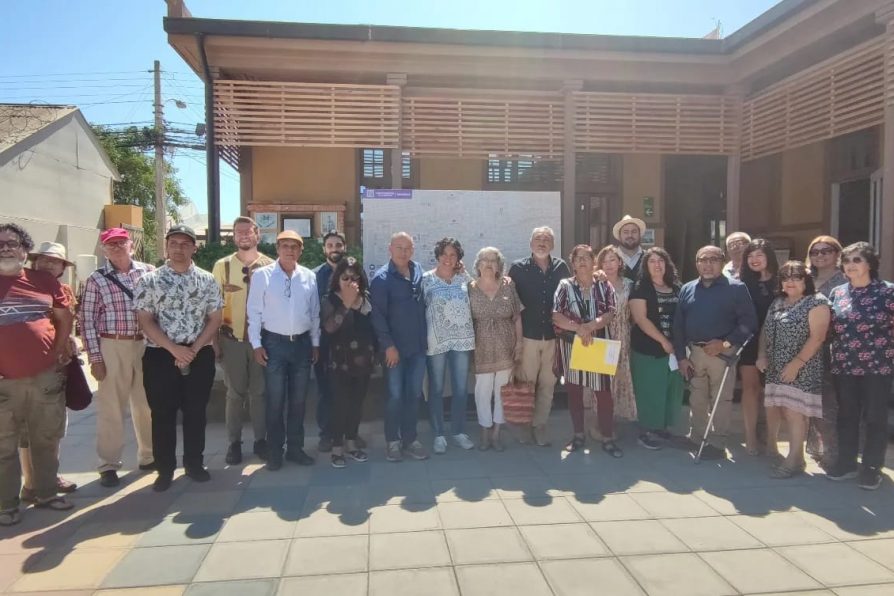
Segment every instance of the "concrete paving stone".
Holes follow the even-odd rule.
[[[312,471],[307,467],[290,464],[291,465],[284,465],[279,471],[270,471],[265,468],[261,468],[252,473],[249,481],[248,488],[264,488],[298,486],[307,486],[310,482],[312,475]]]
[[[102,584],[102,588],[179,584],[190,583],[211,547],[207,544],[137,548],[127,552],[123,558],[105,578]]]
[[[828,534],[842,541],[889,538],[894,538],[894,515],[880,515],[876,513],[855,507],[851,508],[819,513],[809,512],[797,512],[801,518]]]
[[[702,518],[690,518],[664,519],[661,523],[679,538],[692,550],[698,552],[717,550],[734,550],[750,548],[759,548],[763,546],[761,542],[724,517],[706,517]]]
[[[441,567],[438,568],[389,570],[391,571],[370,571],[369,576],[369,596],[417,596],[420,592],[420,586],[424,586],[424,593],[428,596],[460,596],[453,567]]]
[[[226,515],[233,512],[244,491],[238,490],[211,492],[212,493],[187,491],[173,502],[168,510],[168,514],[215,514]]]
[[[624,557],[620,560],[650,596],[676,596],[683,594],[690,596],[720,596],[737,594],[737,592],[713,570],[695,554],[665,554]]]
[[[304,575],[339,574],[369,571],[369,538],[366,534],[359,536],[347,536],[294,539],[291,543],[283,572],[283,576]]]
[[[310,486],[319,486],[323,485],[337,486],[369,484],[371,469],[369,463],[358,463],[348,458],[348,466],[340,469],[333,468],[330,464],[330,454],[320,454],[316,457],[317,462],[313,469],[310,481]]]
[[[701,557],[717,572],[741,593],[755,593],[773,591],[805,590],[824,587],[778,554],[768,549],[749,550],[701,553]]]
[[[452,563],[444,532],[440,530],[389,534],[370,534],[369,553],[369,570],[382,570],[441,567]]]
[[[263,511],[290,512],[292,517],[297,518],[296,514],[301,512],[304,508],[307,491],[305,487],[272,487],[270,488],[261,488],[249,489],[242,492],[241,496],[235,506],[234,511],[238,513]]]
[[[53,549],[57,547],[64,550],[75,549],[96,548],[101,549],[130,547],[140,540],[144,532],[148,531],[156,525],[155,520],[139,519],[116,521],[100,521],[87,521],[79,526],[76,532],[68,539],[57,544]]]
[[[630,495],[636,502],[653,516],[657,518],[685,518],[715,516],[720,514],[695,496],[690,494],[660,493],[635,493]]]
[[[292,577],[283,578],[280,582],[277,596],[368,596],[368,576],[365,572],[361,574],[351,574],[320,576]]]
[[[425,530],[440,529],[441,525],[437,510],[435,506],[409,504],[405,506],[399,506],[391,505],[375,507],[370,510],[370,520],[369,529],[370,533],[390,533]]]
[[[475,478],[482,478],[490,476],[489,471],[471,454],[465,454],[469,457],[458,459],[445,459],[435,456],[424,462],[427,468],[429,477],[432,481],[441,480]]]
[[[768,546],[783,546],[834,542],[835,539],[815,526],[810,524],[795,512],[781,512],[762,515],[736,515],[726,518]]]
[[[651,518],[650,514],[628,495],[624,494],[609,494],[596,496],[592,495],[588,496],[583,495],[567,497],[567,500],[576,511],[587,521],[613,521],[647,519]]]
[[[563,524],[524,526],[519,528],[536,560],[551,559],[566,559],[605,556],[611,554],[589,525],[585,523]]]
[[[187,588],[187,585],[168,585],[166,586],[159,586],[132,588],[105,589],[94,592],[94,596],[182,596]]]
[[[157,546],[183,545],[214,542],[223,525],[225,520],[220,514],[212,515],[190,514],[177,514],[165,518],[144,532],[135,545],[141,547]]]
[[[630,521],[590,522],[591,527],[615,555],[638,555],[664,553],[689,552],[689,548],[657,520],[633,520]]]
[[[296,522],[294,537],[313,537],[369,534],[369,512],[361,507],[334,512],[323,508],[307,513]]]
[[[457,567],[456,571],[459,587],[463,596],[517,596],[523,594],[527,596],[551,596],[552,593],[538,566],[534,563],[505,563],[489,565]]]
[[[502,501],[517,525],[530,525],[572,523],[583,521],[581,517],[568,502],[565,497],[544,497],[546,498],[516,499]]]
[[[437,504],[437,510],[444,528],[452,529],[459,528],[475,528],[509,526],[515,525],[502,501],[497,499],[473,502],[449,502]]]
[[[0,593],[17,579],[22,576],[25,563],[32,555],[26,552],[21,552],[16,554],[6,554],[0,555]]]
[[[563,488],[561,483],[540,473],[539,476],[520,476],[492,478],[493,485],[498,496],[503,499],[538,498],[565,496],[573,493]]]
[[[331,510],[338,510],[356,508],[368,508],[368,497],[367,486],[360,485],[356,486],[308,486],[303,512],[308,512],[323,508]]]
[[[894,570],[894,539],[881,539],[875,540],[856,541],[847,543],[853,548],[877,562],[885,566],[889,569]]]
[[[416,461],[408,458],[399,463],[383,461],[379,462],[370,462],[370,484],[389,484],[397,482],[415,482],[422,481],[427,482],[432,479],[429,477],[428,468],[425,461]]]
[[[591,596],[595,593],[617,596],[644,596],[644,593],[626,570],[616,559],[597,559],[555,560],[541,562],[540,566],[551,588],[557,596]]]
[[[761,593],[760,596],[835,596],[835,592],[828,590],[810,590],[806,591],[777,592],[767,593]]]
[[[366,507],[374,507],[382,505],[397,505],[420,504],[433,506],[437,500],[428,480],[416,481],[396,482],[392,484],[376,483],[367,485],[364,491]]]
[[[830,544],[794,546],[777,548],[778,552],[805,572],[826,586],[842,586],[894,582],[894,573],[845,544],[836,543]]]
[[[511,528],[488,528],[447,530],[446,535],[454,565],[526,561],[534,560],[522,536],[516,528]]]
[[[499,499],[500,495],[490,478],[474,478],[472,479],[440,480],[431,481],[430,486],[437,503],[456,502],[474,502]]]
[[[218,542],[232,542],[257,540],[288,539],[293,538],[298,522],[290,519],[284,519],[279,513],[271,511],[261,511],[259,512],[239,513],[231,516],[227,519],[217,539]]]
[[[195,576],[195,581],[200,582],[237,580],[280,577],[283,565],[290,544],[290,540],[266,540],[257,541],[217,543],[212,546]]]
[[[894,595],[894,584],[884,584],[861,586],[841,587],[834,590],[835,596],[890,596]]]
[[[273,596],[277,591],[279,579],[257,579],[255,580],[248,580],[202,583],[195,583],[189,586],[184,596]]]

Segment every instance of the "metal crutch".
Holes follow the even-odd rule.
[[[717,356],[726,362],[726,367],[723,374],[719,388],[713,402],[711,410],[704,434],[694,460],[696,464],[700,463],[700,459],[713,425],[713,420],[730,371],[736,363],[745,347],[751,339],[750,335],[737,350],[731,355],[722,353]]]

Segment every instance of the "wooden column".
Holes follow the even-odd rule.
[[[727,156],[726,195],[726,231],[727,235],[740,229],[740,222],[741,204],[740,199],[741,177],[741,150],[742,128],[741,106],[744,90],[740,85],[731,86],[725,90],[725,95],[736,97],[735,105],[738,111],[735,118],[737,131],[734,150]]]
[[[885,37],[885,104],[883,132],[883,148],[882,163],[883,179],[882,186],[880,240],[878,248],[881,260],[880,271],[881,277],[888,280],[894,279],[894,228],[894,4],[890,4],[876,13],[876,21],[886,26]]]
[[[574,136],[575,128],[575,101],[574,92],[582,90],[582,80],[569,80],[564,82],[562,91],[564,96],[564,138],[563,161],[563,186],[561,200],[561,256],[569,255],[571,248],[578,242],[575,237],[577,213],[576,188],[576,148]]]
[[[398,119],[398,141],[397,148],[391,150],[390,157],[391,188],[398,189],[402,187],[402,132],[401,128],[402,106],[399,102]],[[402,91],[407,82],[407,74],[391,73],[387,75],[386,84],[400,87],[402,96]]]

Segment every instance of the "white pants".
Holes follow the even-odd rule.
[[[479,425],[485,428],[489,428],[495,424],[504,424],[505,422],[500,392],[501,387],[509,382],[511,368],[493,373],[475,374],[475,399]],[[493,400],[493,409],[491,405]]]

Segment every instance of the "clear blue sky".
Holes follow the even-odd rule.
[[[164,99],[181,99],[189,105],[185,110],[177,109],[172,101],[166,103],[166,119],[178,128],[194,128],[195,123],[204,121],[203,85],[168,45],[161,23],[167,7],[163,0],[31,0],[3,3],[4,29],[0,42],[3,64],[0,74],[0,102],[28,102],[77,104],[91,122],[105,124],[129,123],[152,124],[152,60],[160,60],[164,73],[162,82]],[[529,0],[452,0],[445,2],[394,0],[185,0],[194,17],[479,29],[683,37],[703,37],[719,20],[726,36],[775,4],[776,0]],[[179,149],[174,158],[185,191],[202,212],[206,211],[205,152]],[[224,164],[221,168],[222,180],[221,196],[223,222],[238,215],[238,174]]]

